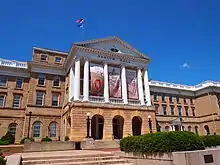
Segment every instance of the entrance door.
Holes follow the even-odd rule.
[[[133,116],[132,123],[132,128],[133,136],[137,136],[141,135],[141,133],[142,121],[140,117],[135,116],[134,118]]]
[[[114,139],[122,139],[123,137],[123,133],[124,119],[122,116],[115,116],[112,121],[113,129],[113,135]]]
[[[91,120],[91,135],[94,140],[101,140],[103,137],[104,119],[103,116],[99,115],[94,115]]]

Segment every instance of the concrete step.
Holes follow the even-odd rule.
[[[111,165],[109,164],[113,165],[118,164],[123,164],[127,163],[127,160],[125,159],[113,159],[111,160],[105,160],[95,161],[91,161],[75,162],[66,162],[60,163],[46,164],[43,165],[47,165],[98,165],[96,164],[101,165]],[[41,165],[43,164],[34,164],[37,165]]]
[[[102,157],[112,157],[115,155],[111,153],[92,154],[84,155],[74,155],[74,152],[72,155],[71,153],[63,155],[53,154],[46,154],[46,153],[43,155],[39,155],[41,154],[32,156],[31,155],[29,156],[22,156],[23,163],[25,161],[45,160],[60,159],[72,159],[83,158],[81,157],[86,158]]]
[[[56,158],[58,157],[52,159],[48,159],[30,160],[22,161],[22,165],[26,165],[43,164],[50,164],[59,163],[72,162],[76,162],[91,161],[95,161],[110,160],[114,160],[112,159],[116,160],[121,158],[118,156],[97,156],[91,157],[83,156],[83,157],[67,158],[60,157]]]
[[[118,141],[110,140],[112,141],[97,140],[93,140],[95,141],[91,141],[93,142],[85,147],[87,149],[96,149],[111,148],[119,148],[120,146],[119,147],[119,143]]]

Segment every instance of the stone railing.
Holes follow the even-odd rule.
[[[128,104],[133,105],[140,105],[140,100],[130,99],[128,99]]]
[[[104,103],[105,99],[104,101],[104,97],[96,96],[89,96],[89,101],[91,102]]]
[[[110,98],[110,103],[115,104],[123,104],[123,99],[119,98]]]

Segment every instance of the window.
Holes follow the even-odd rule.
[[[54,122],[53,121],[50,125],[49,129],[50,135],[50,137],[56,137],[56,123]]]
[[[181,107],[178,107],[178,110],[179,116],[182,116],[182,111]]]
[[[56,76],[53,81],[53,86],[55,87],[59,87],[60,85],[60,77]]]
[[[186,102],[186,98],[182,99],[184,100],[184,104],[188,103]]]
[[[179,97],[176,97],[176,100],[178,104],[179,102]]]
[[[165,102],[165,96],[164,95],[160,96],[162,97],[162,102]]]
[[[185,107],[185,110],[186,116],[189,116],[188,109],[188,107]]]
[[[15,123],[11,123],[8,128],[8,132],[10,132],[15,138],[16,132],[16,128],[17,124]]]
[[[192,127],[190,126],[188,126],[188,131],[192,132]]]
[[[38,75],[38,85],[43,85],[44,87],[45,83],[45,75],[40,75],[42,74]]]
[[[42,54],[41,57],[41,61],[42,61],[46,62],[48,59],[48,55],[44,54]]]
[[[199,134],[198,130],[198,126],[195,126],[195,131],[197,135]]]
[[[55,63],[61,63],[61,57],[55,57]]]
[[[193,99],[191,97],[190,102],[192,105],[193,103]]]
[[[17,78],[16,81],[16,88],[22,88],[23,82],[23,78]]]
[[[195,116],[195,108],[194,107],[190,108],[192,109],[192,115]]]
[[[6,77],[2,76],[0,76],[0,87],[6,87],[7,79]]]
[[[4,107],[5,97],[5,95],[0,95],[0,107]]]
[[[157,94],[154,94],[154,101],[157,101]]]
[[[159,108],[159,106],[157,105],[155,105],[155,113],[158,114]]]
[[[166,106],[163,106],[163,114],[166,115],[167,115]]]
[[[21,95],[14,95],[13,104],[14,109],[15,108],[19,108],[20,107]]]
[[[52,97],[52,106],[59,106],[59,95],[57,94],[53,94]]]
[[[40,133],[41,123],[38,121],[36,121],[33,125],[33,137],[40,137]]]
[[[174,115],[174,106],[169,107],[171,108],[171,115]]]
[[[44,102],[44,92],[37,92],[36,97],[36,105],[41,106],[43,106]]]
[[[172,103],[173,102],[172,97],[171,95],[169,98],[169,102]]]

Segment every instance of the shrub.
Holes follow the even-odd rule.
[[[206,136],[202,136],[200,137],[203,142],[206,148],[207,147],[213,147],[220,146],[220,135],[208,135]]]
[[[69,141],[70,140],[68,136],[65,136],[65,141]]]
[[[0,140],[0,145],[7,145],[11,143],[7,140],[3,141],[4,140]]]
[[[15,137],[9,132],[8,131],[5,135],[5,137],[4,135],[1,139],[1,141],[9,141],[9,144],[14,144],[15,141]]]
[[[122,151],[129,152],[146,154],[163,153],[167,152],[186,151],[199,150],[204,149],[204,145],[199,136],[191,132],[179,131],[180,132],[174,131],[176,132],[162,132],[154,133],[138,136],[132,136],[123,138],[120,142],[120,147]]]
[[[25,141],[30,140],[32,142],[36,141],[33,139],[35,138],[28,138],[27,137],[23,138],[20,142],[20,144],[24,144]]]
[[[46,137],[41,139],[42,142],[49,142],[53,140],[47,136]]]
[[[0,152],[0,165],[6,165],[6,160],[4,155],[2,155],[4,154]]]

